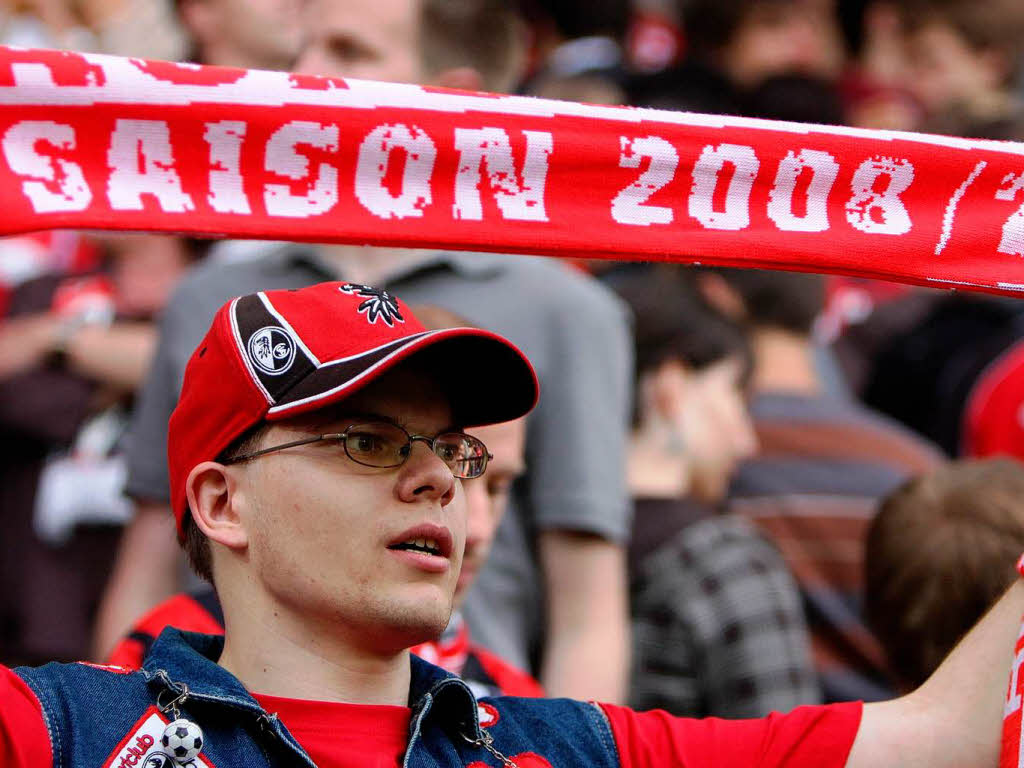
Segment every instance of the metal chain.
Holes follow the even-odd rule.
[[[166,705],[161,705],[160,700],[164,693],[171,692],[172,694],[174,690],[166,689],[161,690],[157,697],[157,705],[159,710],[165,714],[170,711],[172,715],[172,719],[176,720],[180,718],[180,711],[177,706],[184,703],[187,699],[189,695],[189,690],[187,684],[181,683],[179,685],[182,691]]]
[[[493,746],[493,737],[481,726],[480,731],[483,737],[479,738],[471,738],[465,734],[461,734],[464,740],[473,745],[484,749],[500,761],[507,768],[520,768],[517,764],[509,758],[504,755]]]

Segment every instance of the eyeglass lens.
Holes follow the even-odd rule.
[[[403,463],[411,451],[411,438],[400,426],[384,422],[353,424],[344,432],[344,450],[352,460],[363,465],[377,467],[393,467]],[[487,454],[485,446],[477,439],[462,433],[453,432],[441,434],[434,438],[431,445],[433,451],[451,470],[456,477],[471,478],[481,476],[486,466]]]

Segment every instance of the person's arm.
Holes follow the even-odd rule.
[[[905,768],[994,768],[998,762],[1005,700],[1015,641],[1021,629],[1021,618],[1024,613],[1024,582],[1015,583],[978,625],[962,640],[925,684],[911,694],[892,701],[867,705],[846,768],[876,768],[884,765]]]
[[[121,539],[118,553],[97,616],[91,657],[98,662],[104,662],[111,651],[137,620],[154,606],[174,593],[178,588],[178,565],[180,561],[180,549],[177,542],[173,516],[166,503],[138,503],[134,518],[125,529]]]
[[[862,707],[858,702],[837,705],[800,707],[788,714],[775,713],[765,718],[739,720],[679,718],[660,710],[638,712],[607,704],[599,705],[610,724],[622,768],[841,768],[846,761],[861,718]],[[873,768],[903,768],[903,764],[894,760],[880,760]]]
[[[547,612],[547,624],[540,668],[541,683],[550,695],[623,702],[626,696],[630,643],[624,546],[631,526],[632,507],[625,482],[625,457],[631,405],[632,341],[626,307],[603,288],[574,274],[561,283],[534,287],[534,291],[558,291],[544,294],[550,315],[546,317],[540,403],[528,419],[527,454],[530,508],[535,516],[530,527],[538,532],[537,549]]]
[[[0,764],[6,768],[52,768],[52,750],[40,703],[29,687],[9,669],[0,664]]]
[[[540,560],[546,581],[548,640],[541,673],[541,683],[549,695],[617,702],[625,699],[629,658],[628,614],[624,551],[620,545],[594,536],[558,531],[542,531],[538,541]]]
[[[152,359],[157,337],[155,326],[151,323],[137,322],[117,322],[109,326],[98,325],[86,325],[74,331],[65,342],[63,348],[68,369],[84,377],[124,392],[132,392],[142,383]]]
[[[48,313],[32,313],[0,320],[0,380],[29,371],[42,365],[54,349],[59,333],[60,321]]]
[[[120,322],[107,326],[96,324],[81,326],[64,338],[62,321],[48,312],[9,318],[0,323],[0,379],[17,375],[39,367],[58,350],[63,351],[68,371],[124,392],[130,392],[140,385],[150,364],[156,340],[156,332],[153,324]]]

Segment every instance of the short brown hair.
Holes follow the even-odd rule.
[[[957,461],[909,482],[884,499],[868,533],[865,562],[865,613],[869,624],[886,649],[893,674],[903,687],[913,688],[925,681],[959,640],[1016,578],[1014,563],[1024,548],[1024,465],[1009,459]]]
[[[707,270],[718,274],[739,296],[743,304],[745,322],[756,328],[773,328],[803,335],[811,334],[816,319],[823,309],[825,302],[825,281],[823,276],[816,274],[759,269],[715,268]]]
[[[182,522],[184,538],[182,545],[191,567],[197,576],[211,583],[214,581],[211,548],[209,540],[196,524],[190,511],[186,510]],[[267,422],[260,422],[231,443],[215,460],[219,462],[226,462],[232,457],[256,450],[261,447],[262,441],[270,426]]]
[[[422,0],[420,34],[420,42],[423,64],[428,76],[435,76],[446,70],[461,67],[471,67],[483,77],[485,90],[508,92],[517,85],[525,54],[525,32],[523,23],[510,0]]]
[[[736,358],[742,365],[741,383],[745,388],[753,368],[753,358],[748,335],[743,328],[706,305],[697,294],[686,267],[659,264],[651,266],[633,266],[608,280],[608,284],[631,309],[633,324],[634,360],[634,379],[638,381],[646,374],[654,372],[667,361],[674,360],[697,372],[729,358]],[[641,398],[640,387],[634,387],[633,426],[639,426]]]

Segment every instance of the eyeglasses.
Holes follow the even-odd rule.
[[[365,466],[380,468],[388,468],[400,466],[408,459],[414,442],[421,441],[449,467],[455,477],[465,479],[477,478],[484,474],[489,460],[493,458],[482,441],[470,435],[459,432],[444,432],[432,438],[424,435],[411,435],[403,428],[393,423],[378,421],[351,425],[340,433],[330,433],[295,441],[228,458],[224,463],[233,464],[285,449],[320,442],[336,442],[341,444],[346,454],[352,461]]]

